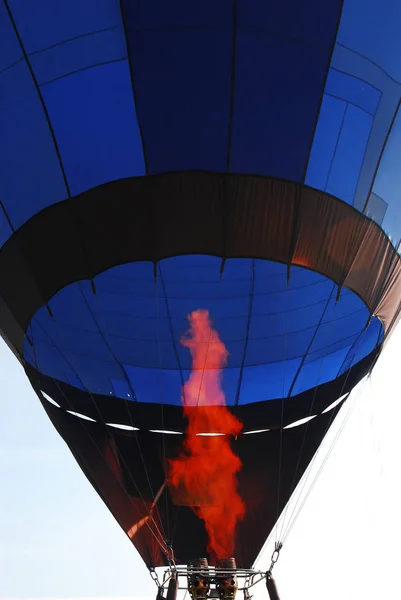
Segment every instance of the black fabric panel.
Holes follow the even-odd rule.
[[[94,419],[109,423],[132,425],[144,430],[157,429],[184,431],[187,425],[182,406],[165,405],[127,401],[120,398],[87,393],[64,383],[43,375],[27,364],[26,371],[34,388],[39,395],[41,390],[46,393],[65,409],[81,413]],[[349,392],[370,370],[379,353],[377,349],[344,374],[336,379],[284,400],[284,409],[283,422],[284,426],[292,423],[311,414],[319,414],[340,396]],[[245,431],[250,430],[281,427],[282,398],[245,405],[229,406],[230,410],[242,421]]]
[[[155,261],[168,257],[186,254],[206,254],[226,257],[243,257],[267,259],[289,264],[297,264],[321,273],[358,294],[372,312],[379,306],[376,314],[386,326],[392,321],[401,297],[401,261],[388,239],[378,226],[350,206],[322,192],[286,181],[241,175],[200,172],[188,172],[121,180],[92,189],[77,197],[46,208],[21,227],[0,250],[0,297],[13,314],[14,325],[0,309],[0,327],[21,355],[23,351],[23,334],[36,310],[48,302],[57,291],[75,281],[94,278],[98,273],[117,265],[133,261]]]
[[[83,471],[126,533],[135,522],[147,514],[154,498],[164,481],[164,451],[167,459],[175,456],[182,441],[180,436],[163,435],[149,432],[127,432],[109,428],[101,424],[83,421],[43,401],[46,411],[58,431],[67,443]],[[238,526],[236,534],[235,555],[238,567],[251,567],[275,523],[277,515],[278,468],[279,462],[280,431],[270,432],[239,437],[232,441],[233,450],[241,459],[243,467],[239,475],[239,492],[246,505],[246,516]],[[153,522],[140,528],[132,540],[148,566],[160,566],[167,563],[163,547],[163,538],[173,546],[176,562],[186,564],[191,558],[207,556],[207,538],[204,526],[188,506],[176,506],[167,486],[158,500]],[[298,482],[320,444],[332,419],[338,409],[320,416],[308,424],[283,431],[279,514],[288,501],[293,488]]]

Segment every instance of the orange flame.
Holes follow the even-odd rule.
[[[190,350],[192,357],[192,370],[190,376],[183,389],[184,413],[189,421],[181,456],[170,461],[169,483],[177,503],[190,506],[198,517],[204,521],[209,540],[208,551],[218,558],[232,557],[236,524],[245,515],[245,505],[237,491],[237,473],[242,468],[241,460],[232,452],[229,436],[237,436],[242,428],[242,424],[226,407],[224,392],[221,387],[222,370],[227,361],[228,353],[216,330],[212,329],[208,311],[198,310],[191,313],[188,318],[190,324],[189,337],[181,339],[181,343]],[[226,434],[224,435],[200,435],[198,434]]]

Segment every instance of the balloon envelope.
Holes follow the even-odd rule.
[[[237,486],[247,511],[234,532],[237,565],[250,567],[349,391],[372,368],[386,336],[397,321],[401,294],[401,266],[396,242],[401,236],[398,155],[401,144],[400,87],[401,6],[389,0],[313,0],[186,2],[96,0],[23,3],[9,0],[0,5],[0,222],[0,325],[2,334],[23,365],[47,413],[89,479],[150,567],[166,564],[172,551],[178,563],[208,554],[205,525],[166,482],[167,463],[179,453],[187,423],[181,393],[192,366],[190,351],[179,342],[188,327],[187,315],[198,309],[207,309],[229,355],[220,380],[228,409],[241,420],[244,429],[230,444],[242,463]],[[323,412],[341,397],[337,408]]]

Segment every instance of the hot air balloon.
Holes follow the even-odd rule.
[[[38,0],[34,2],[7,0],[0,3],[0,326],[2,336],[19,359],[48,416],[88,478],[151,570],[165,565],[171,575],[170,598],[177,592],[176,564],[185,565],[192,597],[208,598],[211,572],[220,597],[234,597],[239,575],[247,573],[350,391],[372,368],[398,319],[401,295],[401,265],[398,247],[401,230],[398,157],[401,146],[401,4],[393,0],[262,0],[203,2],[147,0]],[[277,594],[269,572],[266,581],[272,595]]]

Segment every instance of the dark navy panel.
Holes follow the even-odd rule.
[[[235,88],[231,170],[237,172],[270,175],[297,181],[302,180],[313,134],[337,25],[340,3],[336,0],[322,4],[315,0],[301,3],[288,0],[284,2],[271,3],[255,0],[238,4],[238,23],[236,57]]]
[[[401,64],[399,58],[401,54],[401,38],[400,34],[401,12],[401,3],[397,0],[384,0],[380,3],[376,0],[345,0],[342,15],[338,36],[338,42],[368,58],[390,74],[394,79],[401,80]]]
[[[400,157],[401,131],[401,112],[399,109],[384,150],[373,186],[373,192],[379,196],[387,205],[387,209],[382,224],[383,229],[395,239],[401,238],[401,180]]]
[[[115,63],[103,65],[77,73],[42,87],[42,91],[54,129],[70,188],[73,195],[111,180],[144,174],[144,165],[141,140],[138,127],[127,60]]]
[[[324,84],[329,52],[288,38],[276,36],[264,30],[251,32],[239,30],[237,36],[235,95],[231,158],[231,170],[235,172],[269,175],[296,181],[302,180],[321,99],[321,95]]]
[[[14,64],[23,58],[23,53],[17,38],[4,3],[4,2],[0,4],[0,73]]]
[[[152,29],[157,30],[167,29],[200,28],[226,28],[232,21],[233,9],[234,5],[233,0],[222,0],[218,2],[211,0],[205,0],[201,2],[188,2],[184,0],[173,0],[167,3],[159,0],[148,0],[144,2],[137,0],[122,0],[122,6],[127,29],[132,32],[142,30]]]
[[[209,0],[196,6],[190,2],[185,8],[183,2],[169,3],[169,10],[160,9],[159,3],[150,2],[145,5],[127,1],[123,3],[130,55],[135,83],[138,115],[144,135],[149,171],[153,173],[168,171],[192,169],[225,170],[227,159],[228,134],[230,107],[233,23],[233,3],[227,1],[216,3]]]
[[[242,29],[256,30],[264,30],[274,34],[278,37],[292,38],[314,47],[319,47],[324,51],[330,51],[335,34],[342,3],[341,0],[328,0],[324,2],[320,0],[305,0],[301,2],[297,0],[285,0],[270,2],[263,0],[249,0],[245,2],[238,2],[238,27]]]
[[[121,22],[121,15],[118,0],[58,0],[35,0],[35,2],[21,2],[17,0],[9,0],[8,4],[11,10],[22,39],[25,48],[28,53],[36,52],[78,36],[82,36],[117,25]]]
[[[77,71],[86,69],[101,64],[121,60],[127,57],[126,44],[122,24],[110,29],[75,39],[52,47],[45,51],[41,51],[31,55],[30,61],[39,85],[44,84]]]
[[[350,204],[353,204],[354,196],[373,120],[372,116],[363,110],[351,104],[348,103],[341,130],[326,189],[327,192],[345,201]]]
[[[373,319],[368,332],[376,325],[376,342],[370,336],[360,348],[354,346],[363,334],[369,315],[368,310],[356,295],[345,288],[336,303],[337,287],[323,276],[299,267],[293,267],[289,284],[286,265],[251,259],[229,259],[221,277],[219,258],[208,256],[184,256],[163,260],[159,264],[155,283],[152,263],[133,263],[110,269],[95,278],[96,296],[88,281],[75,283],[60,291],[50,302],[53,320],[45,308],[38,310],[28,330],[35,350],[26,342],[26,360],[46,374],[66,382],[76,382],[89,391],[144,402],[162,402],[180,405],[182,384],[189,378],[192,360],[189,351],[179,342],[188,330],[187,315],[198,309],[206,309],[229,353],[227,364],[223,374],[223,388],[228,404],[254,402],[294,394],[334,378],[348,359],[349,364],[366,356],[379,342],[380,323]]]
[[[1,167],[0,188],[0,198],[10,218],[13,227],[17,228],[37,212],[53,203],[66,199],[67,193],[57,155],[40,98],[25,61],[21,61],[0,74],[0,163]]]

